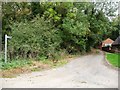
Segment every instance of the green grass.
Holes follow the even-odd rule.
[[[1,62],[2,67],[0,68],[3,70],[7,70],[17,68],[23,67],[27,65],[31,65],[33,63],[29,60],[14,60],[7,62],[8,63]]]
[[[19,68],[23,68],[27,66],[27,67],[31,67],[35,65],[34,64],[33,62],[36,60],[32,59],[30,60],[28,59],[24,60],[26,59],[18,59],[12,60],[8,60],[6,64],[4,61],[4,57],[1,57],[0,55],[0,69],[5,70],[9,70]],[[54,68],[59,67],[66,64],[67,62],[68,64],[68,59],[71,57],[72,58],[76,56],[77,55],[64,55],[64,56],[57,59],[59,60],[55,63],[53,63],[53,61],[49,59],[47,59],[44,57],[40,57],[38,61],[37,59],[36,62],[38,62],[38,66],[40,63],[42,67],[42,64],[44,66],[45,64],[47,68],[48,65],[50,68]],[[36,71],[40,70],[40,68],[34,68],[30,71]],[[39,65],[38,67],[40,67]]]
[[[106,57],[110,64],[111,63],[113,66],[118,67],[120,68],[120,54],[114,53],[108,53],[107,52]]]

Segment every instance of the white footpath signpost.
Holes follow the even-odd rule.
[[[5,35],[5,64],[7,61],[7,40],[8,38],[12,38],[12,37]]]

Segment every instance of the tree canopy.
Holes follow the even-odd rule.
[[[41,56],[45,56],[47,59],[50,56],[54,57],[55,53],[59,52],[64,49],[66,52],[71,53],[71,54],[81,52],[79,53],[86,52],[87,52],[99,45],[103,39],[105,39],[108,37],[112,37],[114,40],[118,34],[119,27],[118,20],[116,19],[110,20],[109,17],[114,15],[115,11],[116,12],[117,8],[113,7],[112,5],[117,3],[107,3],[103,2],[103,3],[81,2],[20,2],[22,3],[14,2],[9,2],[7,3],[3,3],[2,6],[3,13],[2,14],[2,19],[3,25],[2,29],[3,29],[2,35],[3,39],[3,45],[4,43],[4,35],[7,34],[12,36],[13,37],[11,41],[9,43],[10,48],[9,57],[14,58],[27,57],[27,58],[31,57],[33,58]]]

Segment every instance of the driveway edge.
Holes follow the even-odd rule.
[[[110,68],[118,71],[120,69],[118,67],[114,67],[107,59],[106,56],[106,52],[103,51],[104,57],[104,64],[108,67]]]

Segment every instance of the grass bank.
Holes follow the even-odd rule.
[[[59,67],[63,65],[64,65],[70,61],[74,58],[78,56],[79,55],[65,55],[65,56],[61,58],[56,62],[54,62],[51,60],[44,59],[39,61],[40,60],[35,60],[31,59],[27,60],[15,60],[9,61],[6,63],[4,63],[4,59],[0,59],[1,70],[0,73],[2,73],[2,77],[6,78],[10,78],[15,77],[20,74],[25,73],[29,73],[35,71],[47,70],[48,69]]]
[[[106,53],[106,57],[109,63],[113,65],[115,67],[119,67],[120,69],[120,58],[119,60],[120,56],[120,53]]]

